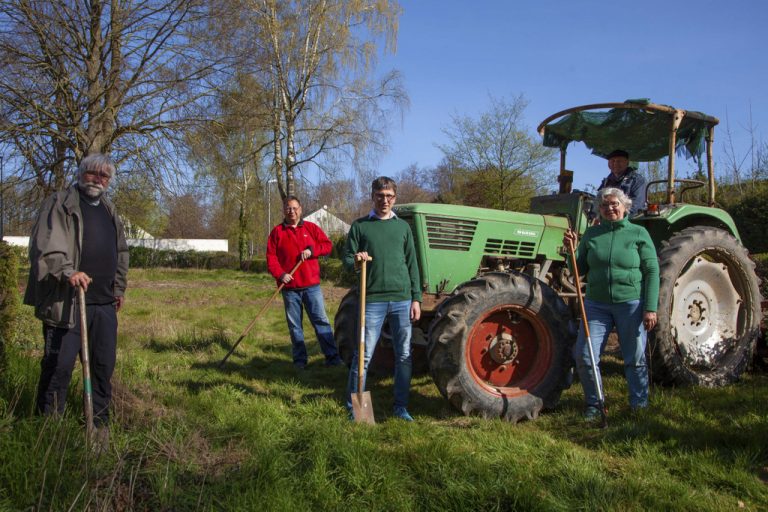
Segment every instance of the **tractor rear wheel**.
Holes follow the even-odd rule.
[[[334,320],[334,333],[336,342],[340,356],[348,367],[351,365],[355,348],[358,342],[358,295],[357,290],[352,289],[342,298]]]
[[[474,414],[487,418],[502,418],[515,423],[522,418],[535,419],[543,408],[554,408],[566,383],[572,360],[570,350],[575,338],[575,326],[567,306],[548,285],[524,274],[491,273],[461,285],[440,307],[430,328],[428,353],[431,374],[440,392],[455,407],[466,415]]]
[[[719,386],[735,381],[750,362],[760,328],[760,304],[759,281],[755,273],[755,264],[749,259],[746,249],[732,236],[723,230],[710,227],[691,227],[683,230],[665,242],[659,254],[661,282],[657,326],[650,336],[651,368],[654,380],[667,384],[693,384],[707,386]]]
[[[345,295],[341,301],[334,320],[334,330],[335,340],[341,357],[348,368],[352,363],[352,358],[359,342],[359,335],[358,320],[359,314],[357,289],[352,289]],[[387,322],[385,322],[374,353],[368,367],[369,374],[382,376],[392,374],[394,370],[394,352]],[[425,352],[424,336],[418,325],[413,325],[411,349],[412,359],[412,370],[414,375],[422,374],[427,372],[427,368]]]

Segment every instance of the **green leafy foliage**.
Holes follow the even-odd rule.
[[[768,225],[768,185],[763,183],[761,187],[754,188],[746,194],[740,196],[738,200],[727,208],[736,224],[745,247],[752,253],[763,253],[768,252],[768,238],[765,233]]]
[[[532,196],[542,193],[555,181],[551,169],[555,156],[554,150],[543,146],[525,124],[524,111],[529,103],[522,95],[508,99],[489,96],[489,108],[476,118],[453,114],[450,125],[443,129],[448,142],[438,146],[445,156],[444,164],[435,171],[435,187],[439,202],[477,206],[512,211],[526,211]]]
[[[15,334],[20,301],[18,290],[18,263],[17,252],[7,243],[0,241],[0,372],[5,366],[5,347],[10,344]]]
[[[212,269],[223,268],[238,268],[239,264],[236,256],[227,253],[217,252],[177,251],[152,249],[144,247],[129,247],[130,267],[149,268],[165,267],[176,268]]]

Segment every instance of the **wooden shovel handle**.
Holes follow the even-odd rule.
[[[367,261],[373,260],[369,256],[368,260],[360,258],[361,266],[360,286],[359,295],[359,323],[358,358],[358,382],[357,391],[360,398],[360,404],[362,402],[364,375],[365,339],[365,326],[367,274]]]

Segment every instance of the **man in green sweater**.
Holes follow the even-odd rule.
[[[372,194],[373,208],[367,216],[357,219],[352,225],[348,234],[343,258],[344,264],[348,269],[355,268],[362,259],[373,258],[367,266],[367,279],[365,323],[364,383],[368,367],[385,321],[389,323],[395,356],[394,385],[394,416],[407,421],[414,421],[407,409],[412,369],[410,346],[411,336],[411,323],[420,319],[422,294],[413,236],[408,224],[396,216],[392,209],[396,199],[396,183],[389,177],[378,177],[372,183]],[[347,388],[347,410],[352,411],[351,393],[357,393],[358,365],[352,363]],[[352,360],[357,360],[358,355],[356,350]]]

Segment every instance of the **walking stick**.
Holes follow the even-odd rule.
[[[268,300],[262,307],[249,324],[226,355],[219,364],[218,367],[222,368],[224,364],[235,350],[239,344],[247,335],[258,319],[272,301],[275,298],[285,285],[285,283],[281,283],[270,298]],[[300,259],[288,275],[292,276],[304,261]]]
[[[590,335],[583,297],[581,289],[581,284],[576,259],[574,242],[569,239],[568,244],[575,280],[578,300],[580,308],[582,323],[584,330],[588,348],[592,370],[598,394],[599,406],[601,417],[601,428],[607,428],[607,415],[601,379],[598,376],[597,366]]]
[[[83,372],[84,404],[84,408],[86,423],[86,436],[87,440],[92,440],[94,431],[93,414],[93,402],[91,376],[89,358],[89,347],[85,298],[85,293],[83,287],[77,286],[80,314],[81,348],[81,360]]]

